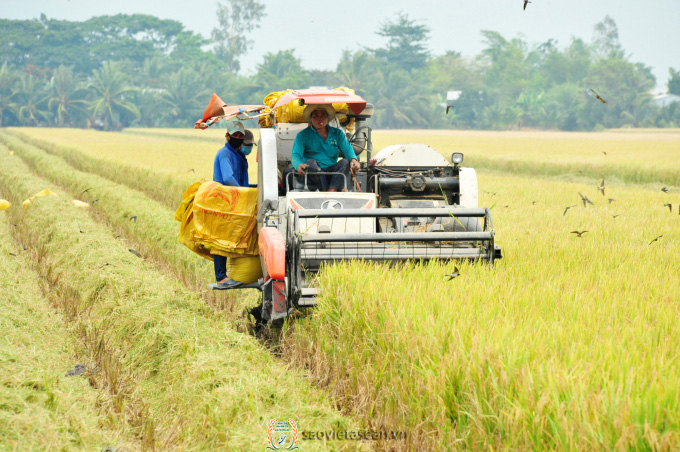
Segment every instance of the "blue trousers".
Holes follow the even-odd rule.
[[[215,274],[216,278],[216,282],[219,282],[227,277],[227,273],[226,269],[227,265],[227,257],[219,255],[213,254],[212,257],[213,257]]]
[[[343,158],[335,164],[325,168],[321,168],[316,160],[310,159],[305,162],[309,166],[307,170],[309,174],[309,179],[318,187],[320,191],[328,191],[328,189],[334,189],[338,191],[346,188],[344,183],[346,179],[349,188],[350,178],[350,167],[348,159]],[[345,180],[340,174],[311,176],[316,172],[338,172],[345,175]]]

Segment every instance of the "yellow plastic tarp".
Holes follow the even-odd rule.
[[[208,259],[212,259],[211,254],[215,254],[230,257],[259,256],[257,240],[256,218],[257,198],[257,189],[253,188],[225,186],[215,181],[200,181],[190,186],[183,195],[183,199],[175,214],[175,219],[181,222],[179,241],[193,251]]]

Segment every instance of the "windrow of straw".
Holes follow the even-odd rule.
[[[635,187],[613,187],[608,195],[616,199],[611,203],[592,186],[518,177],[481,174],[479,183],[493,194],[483,194],[481,204],[497,204],[492,213],[498,240],[505,257],[494,266],[458,263],[460,277],[448,280],[454,264],[435,263],[400,267],[354,262],[327,267],[321,274],[322,299],[314,315],[297,323],[286,340],[284,352],[302,366],[308,366],[320,383],[328,386],[359,414],[388,430],[409,430],[412,450],[677,450],[680,446],[680,308],[680,266],[677,255],[680,244],[680,214],[663,207],[664,202],[678,203],[680,195]],[[586,208],[580,204],[579,190],[595,202]],[[578,239],[572,230],[589,230]],[[564,214],[565,206],[579,204]]]
[[[228,328],[225,315],[208,308],[199,297],[128,251],[128,245],[115,238],[112,231],[98,223],[85,211],[73,206],[70,196],[54,187],[55,196],[36,198],[24,212],[13,208],[21,239],[41,256],[40,267],[49,286],[48,295],[58,298],[80,339],[86,344],[90,358],[100,370],[102,382],[109,394],[107,402],[124,417],[144,450],[252,450],[264,445],[269,420],[274,417],[282,419],[294,418],[302,428],[351,429],[353,425],[323,401],[329,398],[310,387],[304,375],[280,364],[251,337]],[[16,206],[20,201],[52,184],[34,175],[20,160],[17,156],[0,159],[0,189],[9,195]],[[327,450],[330,445],[315,442],[305,445],[306,450]],[[341,443],[336,448],[354,449],[358,444]]]
[[[206,282],[210,280],[213,271],[211,262],[199,257],[177,242],[179,224],[174,219],[174,208],[166,207],[137,190],[91,173],[75,170],[61,158],[39,148],[22,141],[14,136],[0,132],[0,141],[13,148],[34,170],[70,191],[72,196],[91,203],[90,212],[132,243],[135,250],[154,262],[175,277],[183,281],[187,287],[201,293],[210,304],[221,309],[227,309],[236,314],[229,319],[235,319],[241,324],[240,316],[244,306],[254,307],[257,292],[253,290],[247,291],[246,296],[237,297],[230,293],[221,293],[217,296],[206,290]],[[100,172],[108,175],[117,174],[120,169],[110,162],[98,167]],[[90,157],[82,156],[85,160]]]
[[[182,194],[187,187],[201,177],[211,177],[212,173],[208,175],[203,171],[195,171],[188,172],[192,167],[171,171],[166,170],[159,165],[155,168],[151,159],[147,159],[148,167],[130,163],[125,157],[116,160],[111,158],[112,148],[124,149],[126,142],[117,143],[114,137],[121,134],[109,134],[105,136],[111,140],[106,150],[101,146],[92,146],[90,155],[76,145],[64,146],[25,133],[18,129],[8,129],[6,133],[62,158],[72,167],[87,173],[97,174],[124,185],[137,189],[153,199],[170,208],[176,208],[181,201]],[[148,148],[150,144],[143,141],[137,145],[141,148]],[[85,131],[72,131],[64,129],[68,132],[79,134],[88,133]],[[162,142],[153,144],[159,149],[164,149]],[[164,160],[171,158],[167,155],[162,157],[155,156]],[[221,146],[215,146],[212,152],[216,152]],[[97,132],[89,131],[90,135]],[[143,151],[136,154],[143,155]],[[192,144],[185,147],[191,148]]]
[[[12,241],[7,212],[0,212],[0,331],[3,337],[0,346],[0,442],[2,450],[68,450],[73,451],[100,450],[109,445],[118,445],[132,451],[137,442],[124,425],[116,420],[115,413],[104,409],[101,391],[91,386],[96,380],[87,378],[97,371],[82,354],[81,344],[75,340],[63,316],[52,308],[49,302],[41,293],[39,275],[30,268],[28,251]],[[67,372],[84,361],[85,371],[81,376],[66,376]]]
[[[215,295],[206,291],[206,283],[213,273],[211,262],[199,257],[177,242],[179,223],[174,220],[174,210],[155,201],[139,191],[94,174],[75,170],[62,158],[22,141],[15,137],[0,132],[0,141],[11,147],[38,173],[69,190],[72,196],[90,202],[90,212],[132,243],[135,250],[161,267],[173,276],[183,281],[186,286],[203,295],[210,304],[221,309],[227,309],[236,315],[229,318],[241,321],[240,315],[245,306],[254,306],[257,293],[251,289],[246,296],[236,297],[231,293]],[[108,164],[99,169],[112,174],[116,172],[115,164]]]

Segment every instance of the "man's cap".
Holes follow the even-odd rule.
[[[310,122],[310,118],[312,113],[317,110],[323,110],[327,112],[329,121],[335,117],[336,113],[334,109],[331,105],[325,104],[308,104],[303,112],[303,116],[306,122]]]
[[[241,121],[234,121],[228,124],[227,132],[231,135],[232,135],[237,132],[240,132],[245,135],[245,129]]]
[[[245,136],[243,144],[246,145],[252,145],[254,142],[254,136],[251,130],[247,129],[245,129],[245,133],[244,134]]]

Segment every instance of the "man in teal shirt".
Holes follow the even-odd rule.
[[[345,178],[338,174],[310,176],[311,180],[323,191],[335,192],[340,191],[347,191],[345,179],[349,185],[350,171],[355,172],[361,168],[355,153],[342,130],[337,128],[328,126],[328,122],[335,117],[335,111],[331,105],[308,105],[304,112],[304,117],[311,124],[308,128],[299,132],[293,145],[291,163],[299,175],[303,176],[307,173],[324,172],[335,172],[343,174]],[[340,150],[346,158],[338,160]]]

